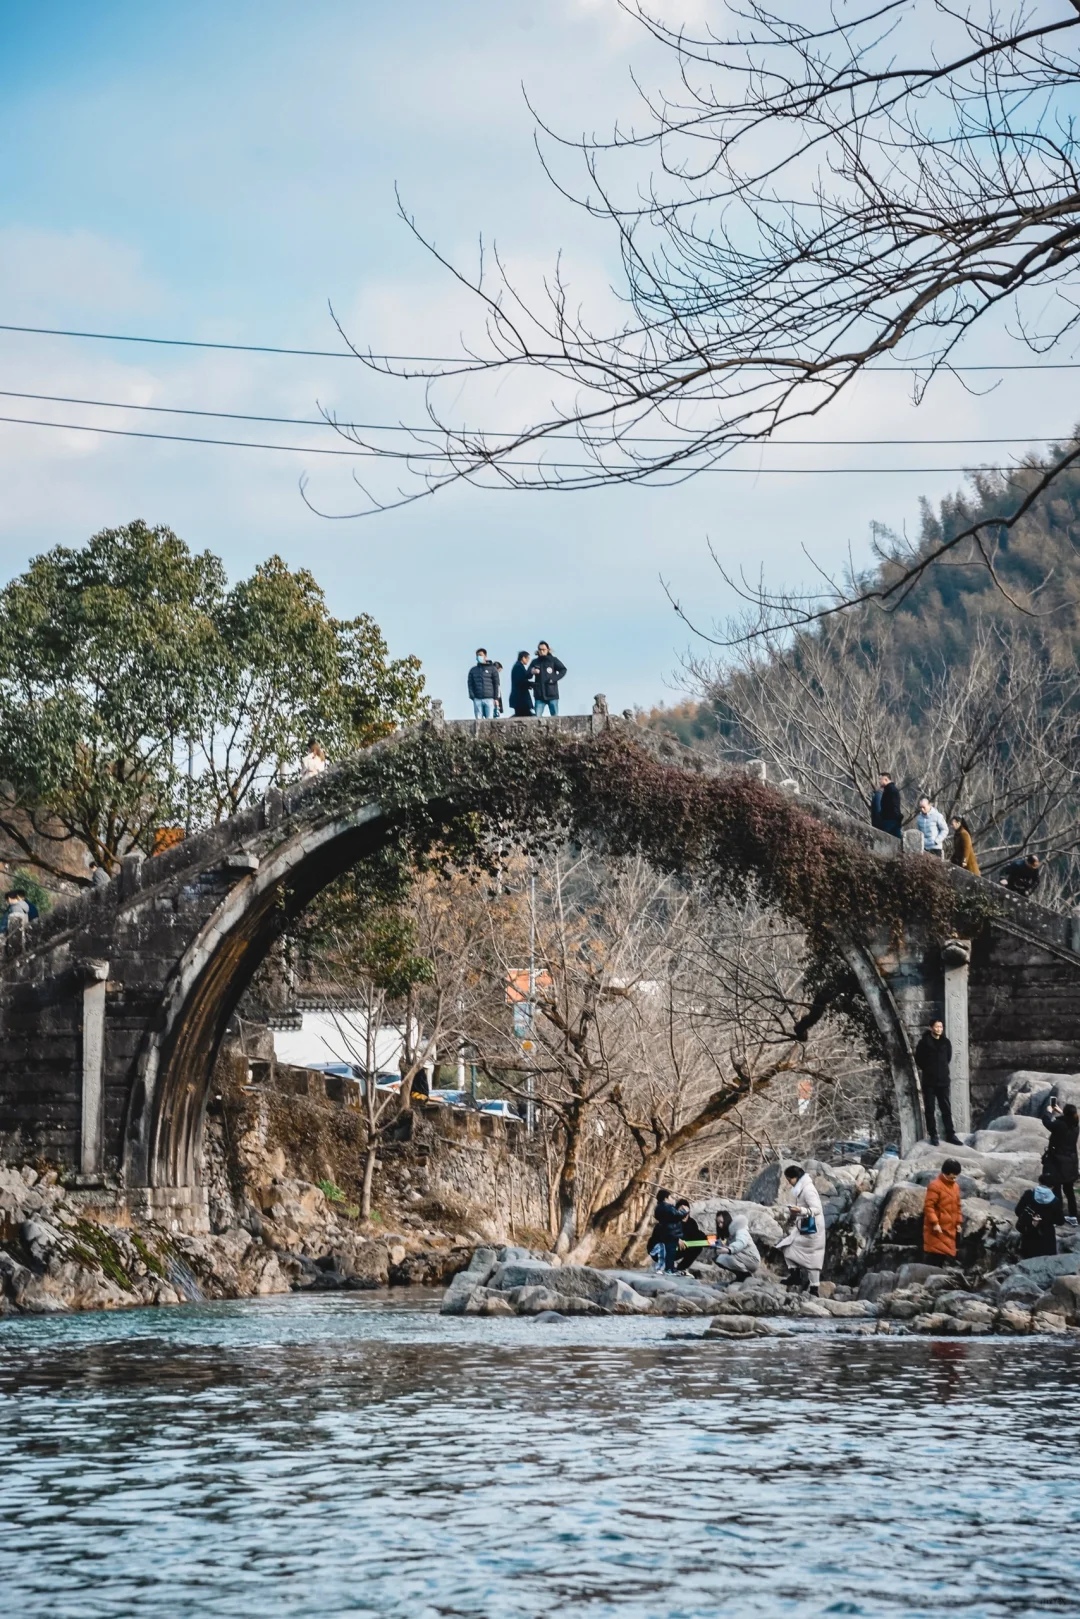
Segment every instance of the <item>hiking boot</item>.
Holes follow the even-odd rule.
[[[1066,1215],[1064,1222],[1065,1224],[1074,1227],[1078,1225],[1078,1220],[1076,1216]]]
[[[930,1134],[928,1138],[930,1145],[935,1147],[939,1146],[939,1137],[935,1134]]]
[[[946,1137],[947,1144],[958,1146],[963,1146],[964,1144],[960,1138],[955,1134],[951,1134]]]

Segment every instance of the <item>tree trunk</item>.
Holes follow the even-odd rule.
[[[365,1155],[360,1211],[362,1219],[369,1220],[371,1216],[372,1189],[377,1150],[375,1142],[371,1140]]]
[[[566,1112],[562,1120],[565,1137],[565,1145],[558,1183],[558,1231],[554,1251],[560,1255],[566,1255],[574,1245],[577,1232],[578,1194],[578,1162],[581,1138],[585,1127],[587,1112],[584,1103],[578,1102]]]

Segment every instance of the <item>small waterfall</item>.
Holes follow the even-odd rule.
[[[199,1284],[190,1268],[183,1261],[170,1254],[165,1260],[168,1279],[186,1302],[203,1302],[205,1297]]]

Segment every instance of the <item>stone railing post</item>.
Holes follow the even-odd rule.
[[[106,995],[109,963],[100,959],[80,962],[77,971],[82,997],[81,1022],[81,1107],[80,1172],[83,1177],[96,1177],[102,1173],[104,1162],[104,1092]]]
[[[957,1134],[963,1135],[972,1131],[971,1110],[968,984],[971,944],[969,940],[955,938],[946,941],[942,948],[944,972],[944,1015],[945,1033],[952,1046],[951,1075],[951,1105]]]

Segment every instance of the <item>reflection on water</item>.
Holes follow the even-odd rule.
[[[700,1343],[671,1340],[672,1322],[628,1318],[561,1322],[440,1319],[433,1298],[412,1295],[292,1298],[181,1309],[0,1322],[0,1612],[57,1619],[318,1616],[623,1619],[850,1614],[902,1616],[1075,1614],[1080,1600],[1080,1565],[1071,1540],[1080,1511],[1078,1352],[1064,1343],[832,1339]]]

